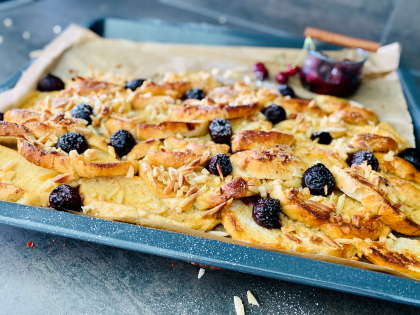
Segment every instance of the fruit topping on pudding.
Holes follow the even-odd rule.
[[[120,157],[126,156],[132,149],[136,144],[136,140],[134,138],[131,133],[125,130],[121,129],[116,131],[111,135],[110,142],[111,146],[114,147],[116,154]]]
[[[336,183],[334,178],[330,170],[321,163],[318,163],[313,166],[307,169],[303,175],[302,182],[302,187],[308,187],[311,194],[316,195],[327,196],[331,194],[335,188]]]

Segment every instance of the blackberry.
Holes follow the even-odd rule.
[[[221,119],[216,119],[211,122],[209,126],[209,130],[212,140],[217,143],[225,143],[229,145],[232,134],[232,128],[230,123],[226,119],[220,118]]]
[[[291,98],[295,98],[295,94],[293,89],[289,86],[285,84],[280,84],[282,85],[278,85],[277,90],[284,96],[290,96]]]
[[[121,130],[116,131],[111,135],[110,142],[111,146],[113,146],[117,155],[120,157],[122,157],[128,154],[136,144],[136,140],[134,138],[131,133],[125,130],[121,129]]]
[[[184,99],[194,99],[201,100],[205,98],[206,96],[205,92],[201,89],[195,88],[193,88],[187,91],[186,92],[183,98]]]
[[[335,183],[336,185],[335,179],[329,169],[321,163],[318,163],[313,166],[307,169],[303,175],[302,182],[302,187],[308,187],[312,195],[319,195],[326,196],[331,194],[335,188]],[[325,186],[327,186],[327,193],[325,193]]]
[[[4,119],[4,113],[0,112],[0,121],[3,121]]]
[[[418,170],[420,171],[420,153],[417,149],[413,148],[409,148],[402,151],[398,154],[398,157],[400,157],[409,162]]]
[[[379,163],[376,157],[369,151],[357,151],[353,156],[351,162],[351,164],[355,164],[359,165],[363,164],[364,160],[368,162],[366,163],[372,167],[372,170],[377,171],[379,167]]]
[[[219,165],[223,175],[225,177],[231,173],[233,169],[229,156],[226,154],[221,153],[214,156],[210,158],[209,162],[208,167],[209,172],[214,175],[219,175],[219,171],[218,170],[217,165]]]
[[[68,153],[73,150],[75,150],[80,154],[87,150],[88,149],[88,145],[87,141],[83,135],[77,132],[68,132],[60,137],[57,142],[56,147],[57,148],[61,148],[61,150],[67,153]]]
[[[266,117],[267,120],[273,123],[273,125],[285,120],[286,118],[286,112],[281,106],[275,105],[273,104],[263,109],[262,112]]]
[[[92,120],[90,116],[93,115],[93,108],[88,104],[84,103],[80,103],[72,108],[70,111],[70,112],[74,118],[79,118],[83,119],[87,121],[89,126],[92,122]]]
[[[321,131],[320,131],[312,134],[310,138],[312,139],[310,140],[315,140],[316,138],[320,139],[318,141],[319,144],[329,145],[331,143],[332,139],[332,137],[329,132]]]
[[[42,92],[46,92],[63,90],[65,88],[64,83],[61,79],[56,76],[49,74],[45,74],[38,82],[38,84],[37,89]]]
[[[68,185],[60,185],[53,189],[50,194],[49,199],[50,206],[55,209],[62,211],[66,210],[81,211],[82,201],[77,188],[73,188]]]
[[[126,83],[125,89],[132,89],[130,90],[135,91],[139,86],[140,88],[146,79],[135,79]]]
[[[266,199],[261,199],[256,202],[253,207],[253,211],[252,216],[253,220],[259,225],[266,228],[271,229],[277,229],[281,228],[280,218],[279,217],[281,210],[281,206],[279,200],[271,198],[264,198]]]

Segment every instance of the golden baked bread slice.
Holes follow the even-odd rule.
[[[291,250],[302,253],[323,254],[344,258],[349,258],[353,257],[355,253],[355,249],[353,245],[345,244],[341,245],[335,242],[326,235],[317,229],[307,227],[303,224],[289,219],[285,216],[281,217],[282,229],[269,229],[258,225],[252,218],[252,208],[246,205],[241,201],[238,200],[233,202],[231,206],[221,210],[222,222],[227,232],[233,239],[284,250]]]
[[[319,196],[313,196],[309,193],[309,189],[284,188],[280,181],[273,181],[273,189],[269,197],[279,199],[282,208],[282,212],[292,219],[303,223],[308,226],[320,228],[324,233],[333,239],[339,239],[368,238],[375,240],[385,234],[389,233],[389,229],[375,216],[370,217],[364,210],[362,204],[336,190],[332,195],[327,197]]]
[[[217,118],[231,119],[243,117],[247,116],[251,116],[257,112],[259,108],[257,103],[251,103],[253,104],[241,105],[229,105],[225,104],[209,105],[206,106],[202,105],[195,105],[173,106],[171,115],[173,120],[189,122],[196,120],[209,121],[213,120]]]
[[[277,98],[274,103],[283,107],[283,108],[291,113],[290,116],[292,118],[296,118],[296,114],[302,114],[309,115],[313,117],[322,117],[327,114],[323,112],[321,108],[316,105],[316,103],[309,100],[290,98],[292,99],[281,98]]]
[[[49,204],[48,198],[50,189],[51,189],[61,181],[55,177],[59,174],[57,173],[41,167],[36,166],[25,160],[17,151],[0,145],[0,200],[20,203],[35,206],[48,206]]]
[[[161,84],[157,84],[151,81],[145,81],[139,89],[139,91],[143,94],[149,93],[154,96],[168,95],[174,98],[180,98],[184,95],[186,91],[192,88],[193,86],[191,82],[184,82],[180,81],[174,82],[162,82]]]
[[[197,137],[205,135],[208,131],[208,122],[204,121],[192,121],[188,122],[174,121],[167,121],[157,124],[137,124],[136,131],[138,139],[143,140],[152,138],[157,139],[163,139],[180,135],[184,137]]]
[[[204,135],[208,130],[208,122],[199,122],[193,121],[189,122],[171,121],[167,121],[156,124],[146,124],[142,123],[138,124],[134,123],[129,120],[118,118],[111,118],[106,121],[105,125],[110,134],[111,134],[118,130],[123,129],[128,131],[140,140],[155,139],[164,139],[168,137],[180,135],[184,137],[195,137]]]
[[[314,99],[317,105],[325,112],[329,114],[330,120],[340,121],[344,121],[351,124],[358,125],[366,125],[371,123],[376,124],[378,123],[378,119],[376,115],[372,110],[352,105],[346,100],[331,96],[323,95],[317,95]]]
[[[152,193],[148,188],[144,180],[141,177],[135,176],[133,178],[121,177],[101,177],[89,179],[85,178],[80,180],[79,192],[83,197],[84,212],[87,215],[105,219],[134,223],[149,226],[155,226],[159,223],[171,224],[204,231],[210,230],[221,222],[217,215],[203,216],[201,211],[191,206],[187,207],[178,207],[183,198],[162,199]]]
[[[375,134],[367,133],[363,132],[359,132],[350,140],[349,145],[353,148],[360,150],[374,151],[385,152],[393,151],[398,152],[398,143],[390,137],[383,136]]]
[[[15,108],[8,111],[4,114],[4,121],[7,121],[16,123],[20,123],[28,121],[42,121],[40,122],[47,120],[53,116],[49,111],[45,111],[41,112],[32,110],[16,108]]]
[[[347,195],[361,202],[364,208],[368,211],[373,214],[379,215],[380,220],[394,230],[407,235],[420,235],[420,219],[417,214],[418,204],[414,208],[408,197],[420,191],[418,188],[406,183],[400,185],[388,179],[383,175],[372,171],[370,166],[365,166],[352,165],[352,168],[340,169],[334,166],[331,170],[334,175],[338,187]]]
[[[400,178],[413,181],[420,184],[420,172],[409,162],[397,156],[390,156],[383,153],[375,152],[375,156],[378,160],[381,172],[394,174]]]
[[[374,242],[370,240],[358,240],[356,244],[366,258],[374,264],[393,269],[399,271],[419,280],[420,278],[420,241],[418,240],[403,238],[394,238],[387,238],[385,242]]]
[[[138,169],[138,163],[135,161],[120,161],[112,158],[111,156],[99,153],[103,159],[95,162],[87,161],[85,155],[74,154],[74,156],[53,150],[49,151],[38,147],[23,139],[18,139],[18,151],[20,155],[33,164],[50,170],[62,173],[73,173],[81,177],[114,176],[125,176],[131,168],[133,173],[137,173]]]
[[[284,145],[287,146],[292,146],[295,142],[293,135],[285,133],[274,131],[252,130],[244,130],[234,136],[232,140],[231,146],[234,153],[241,151],[256,149],[269,149]]]
[[[249,151],[244,151],[233,154],[230,159],[232,164],[233,170],[232,174],[237,176],[264,179],[272,179],[291,180],[295,177],[301,177],[306,168],[304,163],[297,158],[293,156],[291,152],[284,151],[274,147],[273,149],[265,150],[254,149]]]

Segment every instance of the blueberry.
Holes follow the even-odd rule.
[[[89,126],[92,122],[92,118],[91,120],[90,116],[93,115],[93,108],[88,104],[84,103],[80,103],[72,108],[70,111],[74,118],[79,118],[83,119],[87,121]]]
[[[371,166],[372,168],[372,170],[377,171],[379,167],[379,163],[377,159],[371,152],[367,151],[359,151],[355,153],[352,158],[351,163],[352,164],[362,165],[364,163],[363,162],[367,161],[367,164]]]
[[[211,174],[219,176],[219,171],[217,167],[217,165],[219,165],[221,170],[224,177],[229,175],[232,171],[233,170],[231,162],[229,156],[226,154],[221,153],[214,156],[210,158],[208,166],[208,169]]]
[[[50,206],[55,209],[61,211],[66,210],[81,211],[82,201],[77,188],[73,188],[67,185],[60,185],[53,189],[50,194],[49,199]]]
[[[308,187],[312,195],[319,195],[326,196],[331,194],[335,188],[336,183],[334,178],[331,172],[322,163],[318,163],[313,166],[307,169],[303,175],[302,182],[302,187]],[[327,193],[325,193],[325,186],[327,186]]]
[[[286,118],[286,112],[281,106],[275,105],[273,104],[263,109],[262,112],[266,117],[267,120],[273,123],[273,125],[285,120]]]
[[[270,229],[277,229],[281,228],[280,220],[279,216],[281,211],[281,206],[279,200],[271,198],[259,199],[255,204],[254,203],[252,217],[257,224],[263,227]]]
[[[136,144],[136,141],[130,132],[121,129],[121,130],[116,131],[111,135],[110,142],[111,146],[113,146],[117,155],[120,157],[122,157],[128,154]]]
[[[3,121],[4,119],[4,113],[0,112],[0,121]]]
[[[83,135],[77,132],[68,132],[60,137],[57,142],[56,147],[57,148],[61,148],[61,150],[67,153],[68,153],[73,150],[75,150],[80,154],[87,150],[88,149],[88,145],[87,141]]]
[[[201,89],[195,88],[193,88],[187,91],[186,92],[183,98],[184,99],[194,99],[201,100],[205,98],[206,96],[205,92]]]
[[[420,153],[417,149],[413,148],[409,148],[402,151],[398,154],[398,156],[411,163],[416,169],[420,171]]]
[[[320,131],[312,134],[310,138],[312,139],[310,140],[315,140],[316,138],[320,139],[318,141],[319,144],[329,145],[331,143],[332,139],[332,137],[329,132],[321,131]]]
[[[135,79],[126,83],[125,89],[132,89],[130,90],[135,91],[139,86],[140,88],[146,79]]]
[[[290,96],[291,98],[295,98],[295,94],[293,89],[289,86],[285,84],[280,84],[282,85],[278,85],[277,90],[284,96]]]
[[[232,128],[230,123],[226,119],[220,118],[221,119],[216,119],[211,122],[209,126],[209,130],[212,140],[217,143],[226,143],[226,144],[230,143],[230,141],[232,134]]]
[[[46,92],[63,90],[65,88],[64,83],[61,79],[55,76],[50,74],[45,74],[38,82],[38,84],[37,89],[42,92]]]

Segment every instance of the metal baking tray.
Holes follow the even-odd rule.
[[[387,274],[320,261],[204,238],[118,222],[104,220],[41,208],[4,202],[0,202],[0,223],[3,223],[24,228],[127,249],[219,267],[232,270],[320,287],[402,303],[420,306],[420,282]],[[129,20],[113,18],[106,18],[93,21],[87,26],[103,37],[123,38],[140,41],[153,41],[179,43],[192,43],[220,45],[243,45],[300,48],[303,43],[303,38],[285,38],[263,34],[230,30],[222,27],[195,25],[182,25],[152,20]],[[416,140],[420,139],[419,116],[420,93],[408,70],[402,67],[398,71],[416,129]],[[21,75],[21,71],[0,86],[0,90],[6,90],[13,87]],[[322,49],[331,49],[331,45],[326,45]]]

